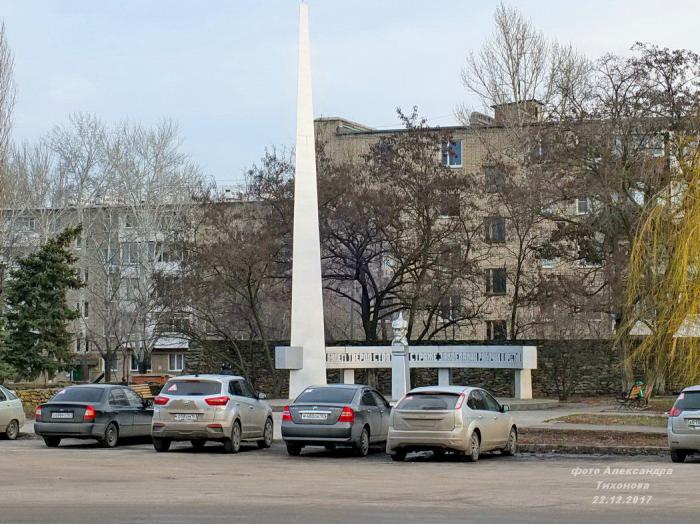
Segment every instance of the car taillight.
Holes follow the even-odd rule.
[[[42,407],[38,405],[35,411],[35,419],[38,420],[41,418],[42,412]]]
[[[351,407],[345,406],[342,410],[340,415],[338,419],[338,422],[346,422],[353,423],[355,419],[355,413]]]
[[[285,406],[283,410],[282,416],[282,420],[283,422],[285,421],[292,422],[292,417],[290,411],[289,406]]]
[[[88,405],[85,410],[84,417],[84,421],[94,421],[96,417],[96,413],[94,407],[89,405]]]
[[[464,393],[461,393],[456,404],[454,409],[456,410],[460,410],[462,407],[465,397]]]
[[[169,398],[167,397],[160,396],[156,396],[153,401],[155,405],[165,405],[169,402]]]
[[[214,397],[206,398],[205,401],[208,405],[213,406],[224,406],[228,403],[229,399],[229,397],[225,396],[217,396],[219,397]]]
[[[682,412],[678,407],[674,406],[668,413],[668,416],[671,417],[675,417],[679,416]]]

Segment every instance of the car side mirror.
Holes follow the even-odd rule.
[[[259,400],[263,400],[267,398],[266,394],[262,393],[263,392],[259,392],[257,393],[257,397]]]
[[[510,411],[510,406],[507,404],[503,404],[501,407],[501,412],[505,413]]]

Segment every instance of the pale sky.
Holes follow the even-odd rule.
[[[110,0],[0,0],[0,11],[16,61],[17,100],[14,135],[16,140],[36,140],[73,112],[93,112],[108,123],[128,119],[152,123],[169,116],[180,124],[185,149],[209,176],[224,184],[240,180],[244,169],[262,156],[265,146],[293,146],[295,125],[297,0]],[[409,108],[416,104],[434,125],[454,125],[453,107],[467,99],[458,77],[467,52],[478,49],[491,30],[496,0],[309,0],[314,84],[314,103],[316,116],[341,116],[375,127],[396,127],[395,106]],[[700,1],[680,0],[665,3],[654,0],[510,0],[548,36],[574,45],[591,58],[609,52],[626,55],[634,41],[647,41],[674,48],[682,47],[700,51]]]

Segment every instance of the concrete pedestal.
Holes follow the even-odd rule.
[[[410,388],[410,371],[407,347],[402,345],[392,345],[392,399],[397,400],[403,397]]]

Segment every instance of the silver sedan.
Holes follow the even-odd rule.
[[[22,426],[25,421],[25,416],[21,400],[10,390],[0,385],[0,434],[4,434],[7,439],[12,440],[16,439]]]
[[[684,462],[687,456],[694,453],[700,453],[700,385],[686,388],[681,393],[668,414],[667,433],[672,462]]]
[[[357,456],[367,456],[371,443],[385,443],[387,432],[390,407],[382,395],[374,389],[361,385],[335,384],[308,387],[299,395],[291,405],[285,407],[282,416],[282,435],[290,455],[297,456],[305,446],[323,446],[330,450],[338,446],[351,446]]]
[[[394,461],[403,461],[408,452],[426,450],[430,450],[438,454],[449,451],[466,456],[469,461],[478,461],[481,452],[499,450],[508,456],[517,453],[517,428],[511,416],[507,405],[500,405],[492,395],[483,389],[463,386],[434,386],[416,388],[407,393],[391,412],[386,451]]]

